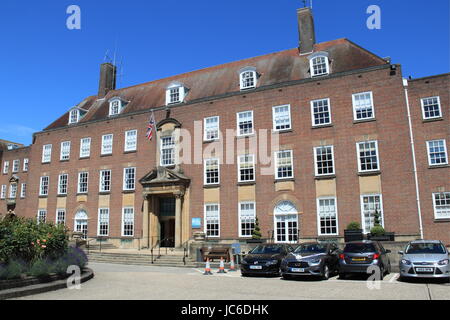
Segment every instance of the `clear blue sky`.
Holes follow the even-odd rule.
[[[234,0],[220,1],[204,0],[182,1],[144,0],[21,0],[2,0],[0,6],[0,138],[11,140],[27,144],[31,143],[31,133],[41,130],[67,110],[88,96],[97,93],[99,69],[107,50],[114,51],[117,42],[118,55],[123,58],[123,74],[117,86],[124,87],[210,66],[296,47],[298,43],[296,9],[304,3],[299,0]],[[420,77],[449,72],[449,14],[450,8],[448,0],[425,1],[421,0],[314,0],[313,7],[318,42],[345,37],[383,57],[392,56],[392,61],[403,65],[404,76]],[[67,30],[66,25],[66,8],[73,3],[81,7],[82,30]],[[367,7],[373,4],[380,5],[382,12],[382,30],[370,30],[366,27]]]

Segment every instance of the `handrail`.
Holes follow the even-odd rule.
[[[86,240],[86,246],[88,250],[88,255],[90,252],[90,242],[96,240],[96,238],[92,238],[94,239]]]
[[[162,239],[159,244],[159,254],[157,258],[159,259],[161,256],[161,245],[165,245],[167,241],[172,240],[173,242],[174,238],[172,237],[169,237]],[[166,256],[168,253],[168,248],[167,244],[165,248],[166,250]]]
[[[186,265],[186,259],[189,255],[189,247],[188,245],[190,240],[185,241],[182,245],[183,249],[183,264]]]
[[[159,245],[160,241],[159,238],[157,241],[155,245],[153,247],[153,240],[152,238],[151,254],[151,263],[154,264],[154,257],[153,252],[154,248],[155,248]]]

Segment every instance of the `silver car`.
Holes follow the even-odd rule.
[[[445,279],[450,282],[450,268],[449,253],[448,251],[441,241],[433,240],[430,241],[426,240],[420,240],[416,241],[413,241],[408,244],[405,250],[398,253],[402,256],[400,260],[400,280],[403,280],[407,278],[440,278]]]

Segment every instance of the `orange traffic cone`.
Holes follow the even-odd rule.
[[[225,270],[224,261],[223,257],[221,257],[220,261],[220,265],[218,273],[228,273]]]
[[[236,270],[235,271],[234,257],[232,256],[231,255],[230,266],[229,272],[235,272]]]
[[[205,271],[203,275],[212,275],[210,264],[209,258],[207,258],[205,269]]]

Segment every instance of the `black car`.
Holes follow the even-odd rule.
[[[338,247],[335,243],[324,243],[315,242],[311,243],[306,243],[299,246],[296,250],[292,252],[282,261],[281,268],[281,274],[284,279],[288,279],[294,276],[316,276],[326,280],[330,277],[330,275],[338,272],[340,251]]]
[[[346,244],[342,254],[340,254],[339,263],[339,273],[341,278],[343,278],[347,275],[356,273],[363,274],[372,274],[370,267],[377,266],[380,271],[380,281],[385,276],[383,275],[391,273],[391,264],[388,255],[391,251],[385,249],[379,241],[366,241],[350,242]]]
[[[241,272],[242,276],[255,275],[279,275],[281,262],[286,256],[288,254],[294,250],[290,245],[286,244],[261,244],[256,247],[247,254],[241,262]]]

